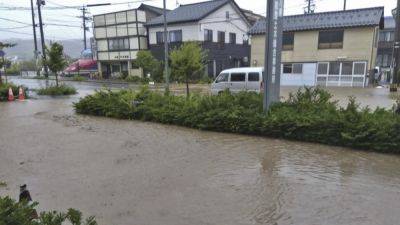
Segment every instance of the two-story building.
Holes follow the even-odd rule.
[[[208,65],[206,73],[210,76],[215,76],[224,69],[234,67],[245,66],[249,64],[250,50],[248,31],[251,25],[250,21],[239,7],[234,0],[215,0],[211,1],[182,5],[175,9],[168,12],[166,16],[168,25],[168,41],[172,50],[183,42],[194,41],[201,43],[202,48],[208,52]],[[163,15],[146,22],[149,40],[149,47],[154,56],[161,61],[164,57]]]
[[[144,25],[149,20],[162,14],[162,9],[148,5],[142,4],[138,9],[134,9],[98,15],[93,16],[94,36],[96,49],[94,57],[97,61],[99,74],[104,78],[108,78],[113,76],[130,75],[141,76],[141,70],[135,67],[134,62],[138,51],[148,49],[147,30]]]
[[[395,33],[395,21],[393,17],[386,17],[384,18],[385,22],[385,26],[384,29],[380,31],[378,47],[378,50],[376,62],[376,66],[380,68],[381,76],[381,81],[386,82],[390,82],[390,76],[392,61]]]
[[[384,27],[384,7],[377,7],[375,8],[370,8],[341,11],[285,16],[283,22],[282,62],[281,79],[281,85],[294,86],[314,86],[318,85],[325,86],[358,86],[365,87],[368,83],[368,73],[374,69],[375,65],[378,44],[379,30]],[[251,41],[251,60],[252,66],[264,66],[265,41],[266,25],[265,20],[260,20],[250,29]]]

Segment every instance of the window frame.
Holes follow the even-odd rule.
[[[183,35],[182,30],[172,30],[168,32],[168,38],[169,38],[168,42],[171,43],[181,43],[183,40]],[[175,34],[175,36],[171,36],[174,34]],[[176,35],[177,34],[179,35]]]
[[[159,44],[163,44],[164,42],[164,33],[163,31],[160,31],[156,32],[156,43]]]
[[[250,82],[260,82],[260,73],[258,72],[249,72],[247,75],[247,81]],[[257,80],[250,80],[250,75],[256,75],[257,76]]]
[[[221,44],[225,44],[225,43],[226,35],[225,37],[226,33],[225,35],[226,32],[222,31],[218,31],[218,35],[217,42]],[[223,40],[222,38],[223,35]]]
[[[294,43],[295,33],[293,32],[283,32],[282,41],[282,50],[285,51],[290,51],[294,50]],[[289,39],[291,40],[288,40],[292,43],[289,44],[285,44],[285,34],[287,38],[287,35],[290,35]]]
[[[207,42],[213,42],[213,30],[209,29],[204,29],[204,41]]]
[[[318,49],[322,50],[325,49],[343,49],[344,43],[344,29],[340,29],[338,30],[320,30],[318,34]],[[337,41],[333,40],[335,37],[336,36],[332,34],[340,34],[340,41]],[[322,39],[326,39],[327,40],[322,40]]]
[[[232,72],[231,74],[230,72],[230,77],[229,81],[233,83],[247,82],[246,81],[246,73],[244,72]],[[245,79],[241,80],[232,80],[233,75],[243,75],[243,78]]]
[[[237,36],[236,38],[236,33],[230,32],[229,35],[229,44],[236,44],[237,43],[236,40]]]

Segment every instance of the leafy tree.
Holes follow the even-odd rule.
[[[195,42],[185,42],[179,49],[173,50],[170,54],[171,66],[171,70],[172,78],[175,78],[175,80],[186,83],[186,91],[188,97],[189,95],[189,81],[195,79],[196,75],[201,74],[204,68],[205,64],[206,52],[202,50],[201,46]]]
[[[64,69],[67,65],[67,62],[64,55],[63,50],[63,46],[56,42],[52,44],[51,43],[50,49],[46,47],[46,52],[48,56],[48,58],[45,63],[47,63],[46,64],[50,70],[50,71],[54,73],[56,78],[56,84],[57,88],[59,86],[58,81],[58,73]]]
[[[143,71],[145,76],[149,73],[150,73],[153,80],[160,81],[162,80],[162,76],[161,63],[155,59],[155,58],[151,53],[150,51],[142,50],[137,53],[137,57],[135,63],[135,65],[143,69]]]
[[[0,42],[0,50],[5,49],[3,48],[8,48],[13,47],[17,44],[6,43]],[[4,67],[8,62],[3,58],[0,58],[0,69]],[[2,82],[1,71],[0,74],[0,85]]]

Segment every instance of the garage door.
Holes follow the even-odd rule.
[[[347,61],[345,62],[322,62],[318,63],[316,81],[317,85],[326,86],[337,86],[358,87],[364,87],[365,85],[366,74],[367,70],[366,69],[367,63],[362,61],[358,62]]]

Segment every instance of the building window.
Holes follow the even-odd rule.
[[[328,73],[328,63],[318,63],[318,74],[321,75],[327,75]]]
[[[292,64],[284,64],[283,67],[283,73],[287,74],[291,74],[293,70],[293,68]]]
[[[383,54],[382,66],[384,67],[388,67],[389,65],[389,55],[385,54],[384,56]]]
[[[394,41],[394,32],[392,31],[381,31],[380,34],[379,41],[384,42],[390,42]]]
[[[294,33],[292,32],[285,32],[283,33],[282,42],[282,49],[285,50],[293,50],[294,46]]]
[[[182,30],[173,30],[175,31],[170,31],[169,34],[169,42],[173,43],[182,42]]]
[[[342,68],[341,75],[352,75],[353,71],[353,62],[343,62],[342,64]]]
[[[292,73],[295,74],[302,74],[303,72],[303,64],[299,63],[295,63],[294,65],[293,63],[293,69]]]
[[[230,12],[228,11],[226,11],[226,19],[229,20],[230,18]]]
[[[329,66],[329,75],[339,75],[340,73],[340,62],[331,62]]]
[[[354,75],[365,75],[365,73],[366,63],[362,62],[355,62],[354,65]]]
[[[378,55],[377,56],[376,61],[376,65],[380,67],[382,66],[382,58],[383,58],[381,54],[380,54]]]
[[[109,50],[129,50],[129,39],[127,38],[120,38],[116,39],[112,39],[108,40],[108,46]]]
[[[225,32],[219,31],[218,32],[218,43],[224,44],[225,42]]]
[[[236,44],[236,34],[234,33],[229,33],[229,43],[232,44]]]
[[[318,48],[321,49],[332,49],[343,48],[343,44],[344,30],[336,30],[334,31],[320,31],[319,34]]]
[[[283,73],[286,74],[302,74],[303,72],[303,64],[299,63],[294,63],[292,64],[284,64],[283,67]]]
[[[213,40],[213,31],[208,29],[205,29],[204,32],[204,41],[207,42],[212,42]]]
[[[164,32],[156,32],[156,42],[157,44],[161,44],[164,43]]]

